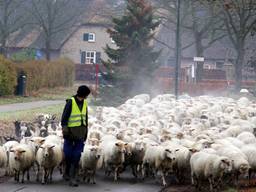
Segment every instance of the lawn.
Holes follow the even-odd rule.
[[[64,107],[63,103],[58,105],[53,105],[46,107],[32,109],[19,111],[15,112],[10,112],[0,113],[0,121],[8,121],[6,122],[17,120],[29,120],[27,121],[34,119],[37,114],[44,113],[55,114],[59,117],[60,117]]]
[[[34,92],[30,96],[22,97],[18,96],[14,96],[0,97],[0,105],[15,103],[29,102],[33,101],[46,100],[63,100],[68,98],[74,94],[75,94],[77,89],[78,85],[74,85],[73,87],[61,87],[49,89],[41,89],[40,91]]]

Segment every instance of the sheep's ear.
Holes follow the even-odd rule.
[[[193,148],[190,148],[189,151],[193,153],[199,152],[198,151],[198,150]]]

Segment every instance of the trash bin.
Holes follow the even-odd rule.
[[[18,77],[17,91],[17,95],[21,96],[25,96],[26,84],[26,80],[27,76],[23,73],[20,73]]]

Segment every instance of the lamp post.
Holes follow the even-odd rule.
[[[177,17],[176,34],[176,49],[175,53],[176,57],[175,74],[175,95],[176,99],[178,99],[179,83],[179,79],[180,63],[181,52],[180,49],[180,0],[176,0],[177,6],[176,4],[177,10]]]

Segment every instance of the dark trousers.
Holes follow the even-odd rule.
[[[84,141],[82,140],[76,140],[64,139],[64,145],[63,149],[65,157],[65,162],[67,167],[71,167],[69,166],[73,165],[75,169],[79,167],[79,163],[82,151],[83,151],[84,145]]]

